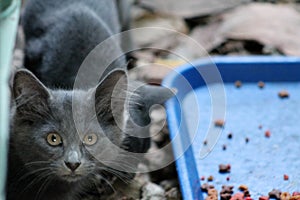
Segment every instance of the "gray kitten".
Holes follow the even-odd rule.
[[[120,40],[111,40],[106,48],[100,48],[91,61],[85,65],[90,69],[86,76],[80,77],[80,83],[85,83],[73,89],[79,68],[90,51],[103,41],[121,30],[119,23],[116,3],[112,0],[30,0],[27,5],[23,16],[22,23],[26,37],[25,58],[25,67],[31,71],[23,69],[16,72],[13,79],[12,95],[13,99],[11,125],[8,175],[7,182],[7,200],[24,200],[73,200],[86,198],[93,199],[98,199],[110,192],[110,185],[117,178],[125,181],[132,178],[138,163],[151,144],[148,131],[150,121],[149,110],[153,104],[161,104],[173,95],[171,90],[161,87],[143,85],[137,82],[129,81],[126,70],[126,61],[122,56],[110,64],[108,68],[104,70],[104,61],[113,54],[117,55],[121,51]],[[89,81],[93,75],[100,80],[99,83],[89,85]]]
[[[24,199],[40,199],[47,200],[62,199],[71,200],[80,199],[86,196],[94,196],[98,200],[107,190],[108,186],[114,178],[129,179],[139,161],[140,156],[132,158],[127,152],[144,153],[149,148],[150,142],[147,125],[150,121],[148,114],[150,106],[156,103],[160,104],[173,95],[171,91],[165,88],[152,86],[141,86],[135,91],[130,91],[126,74],[123,70],[112,71],[95,87],[89,90],[52,90],[45,87],[33,74],[26,70],[19,70],[14,76],[13,93],[15,103],[11,120],[11,136],[9,162],[8,191],[7,200]]]

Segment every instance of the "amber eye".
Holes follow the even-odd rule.
[[[47,142],[52,146],[57,146],[61,144],[62,144],[62,139],[60,135],[56,133],[49,133],[47,136]]]
[[[97,142],[97,138],[98,139],[96,134],[92,133],[93,134],[87,134],[84,138],[84,142],[83,140],[84,144],[91,146],[89,145],[93,145]]]

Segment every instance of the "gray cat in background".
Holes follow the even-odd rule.
[[[66,0],[62,1],[54,0],[30,0],[26,7],[22,22],[26,38],[25,61],[25,67],[31,71],[23,69],[16,72],[13,79],[12,96],[14,101],[12,109],[8,173],[7,184],[7,200],[24,200],[65,200],[88,199],[101,199],[109,190],[110,186],[117,177],[123,180],[130,179],[139,161],[138,157],[131,158],[130,153],[145,153],[151,145],[147,126],[150,122],[149,110],[153,104],[161,104],[173,95],[172,91],[163,87],[143,85],[128,79],[126,69],[126,61],[124,57],[119,57],[105,70],[101,69],[101,63],[95,62],[91,64],[103,71],[99,83],[88,89],[73,87],[79,67],[89,52],[100,43],[112,35],[120,31],[117,7],[113,0]],[[121,51],[119,40],[111,43],[110,48],[97,55],[99,61],[106,59],[107,53]]]

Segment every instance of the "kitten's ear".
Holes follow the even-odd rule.
[[[34,97],[37,101],[44,100],[48,99],[50,96],[49,92],[45,86],[29,71],[25,69],[21,69],[16,72],[14,76],[13,83],[12,94],[14,99],[22,98],[24,96],[28,97],[29,96],[34,96]]]
[[[115,70],[111,72],[97,85],[95,92],[95,103],[97,115],[99,116],[99,119],[105,119],[110,118],[111,120],[112,115],[110,114],[121,116],[119,115],[124,116],[120,113],[123,113],[124,109],[124,105],[126,100],[126,93],[128,82],[127,76],[124,70]]]

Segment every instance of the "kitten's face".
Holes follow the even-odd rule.
[[[16,102],[15,111],[12,117],[12,121],[11,142],[16,154],[22,161],[25,167],[35,175],[44,178],[49,177],[69,182],[89,180],[103,171],[116,172],[109,169],[113,166],[120,165],[125,161],[120,159],[123,146],[128,150],[137,153],[144,153],[149,147],[149,138],[143,139],[134,139],[131,137],[127,137],[124,130],[127,126],[127,117],[125,113],[131,113],[139,124],[146,124],[149,120],[149,116],[141,112],[141,105],[144,105],[143,110],[147,111],[150,106],[156,103],[161,103],[172,95],[170,92],[164,96],[156,94],[162,94],[163,90],[151,89],[147,90],[147,94],[141,94],[137,96],[150,98],[148,101],[142,98],[132,100],[138,104],[136,110],[133,103],[129,112],[125,112],[124,106],[126,97],[127,80],[124,71],[115,71],[110,74],[95,88],[86,91],[76,90],[72,91],[56,90],[51,90],[44,87],[31,73],[26,70],[22,70],[16,73],[14,80],[13,95]],[[151,96],[152,90],[157,92]],[[136,135],[142,134],[137,131]],[[136,163],[128,163],[129,164],[136,165]]]
[[[27,168],[31,170],[40,170],[39,173],[44,174],[51,174],[53,177],[71,182],[80,180],[94,175],[115,159],[116,153],[111,150],[121,146],[124,136],[122,129],[122,119],[124,108],[123,87],[126,87],[127,80],[120,76],[124,76],[124,72],[116,72],[112,75],[108,76],[104,81],[95,88],[87,91],[76,90],[72,91],[56,90],[50,90],[46,88],[31,75],[27,71],[16,75],[14,88],[16,99],[16,111],[12,120],[12,142],[14,147]],[[116,123],[115,119],[112,115],[112,110],[111,97],[114,90],[118,91],[117,96],[118,100],[113,109],[120,114],[119,123]],[[120,81],[120,87],[114,87],[117,81]],[[23,83],[18,84],[21,80]]]
[[[100,160],[111,159],[101,155],[109,146],[110,141],[116,145],[120,146],[123,136],[121,130],[117,128],[116,124],[112,123],[103,125],[107,129],[101,129],[97,120],[91,113],[93,113],[93,102],[91,92],[77,91],[75,98],[78,98],[78,110],[72,110],[72,92],[60,91],[50,91],[51,98],[48,101],[47,108],[42,111],[45,116],[43,118],[28,115],[30,120],[19,120],[16,114],[16,128],[13,140],[17,145],[18,151],[26,153],[21,157],[24,163],[28,163],[40,161],[45,161],[48,163],[43,163],[28,165],[34,168],[48,167],[48,172],[59,178],[69,181],[75,181],[92,174],[96,172],[98,168],[103,166]],[[76,117],[76,125],[73,116]]]

